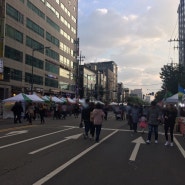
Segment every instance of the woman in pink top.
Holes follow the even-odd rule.
[[[103,119],[105,115],[105,114],[101,106],[101,104],[97,103],[94,110],[93,110],[92,114],[94,126],[94,133],[96,129],[96,137],[95,141],[98,142],[99,142],[99,138],[101,130]]]

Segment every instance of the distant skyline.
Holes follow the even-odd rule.
[[[173,49],[178,43],[168,42],[171,39],[178,38],[178,16],[177,11],[180,0],[79,0],[79,18],[78,27],[79,31],[78,35],[80,39],[80,50],[85,57],[84,63],[94,62],[113,61],[118,65],[118,81],[123,83],[124,87],[132,89],[142,89],[144,94],[152,92],[158,92],[161,88],[162,82],[159,73],[161,72],[161,68],[166,64],[173,62],[178,63],[178,50]]]

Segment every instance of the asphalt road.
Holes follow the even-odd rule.
[[[160,126],[159,143],[155,144],[153,141],[149,146],[145,142],[147,137],[147,133],[143,134],[140,132],[134,134],[129,128],[126,121],[115,120],[114,116],[110,115],[108,121],[104,121],[101,135],[100,142],[96,143],[92,140],[88,139],[84,140],[82,135],[83,129],[78,127],[80,120],[73,117],[69,117],[65,120],[53,120],[50,118],[46,118],[46,124],[40,126],[39,121],[35,121],[33,125],[29,125],[25,122],[17,125],[13,124],[12,120],[0,121],[0,185],[39,185],[43,184],[48,185],[136,185],[154,185],[158,184],[163,185],[184,185],[185,179],[185,139],[180,133],[175,133],[175,143],[174,147],[165,147],[164,144],[165,141],[162,126]]]

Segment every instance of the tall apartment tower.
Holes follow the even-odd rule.
[[[178,21],[179,25],[178,23],[179,27],[179,64],[181,64],[185,65],[185,2],[184,0],[180,0],[180,3],[178,9]]]
[[[22,92],[30,94],[31,93],[67,95],[66,94],[74,95],[75,91],[77,58],[78,54],[77,22],[78,14],[78,0],[4,0],[0,0],[0,79],[0,99],[3,99],[15,94]]]

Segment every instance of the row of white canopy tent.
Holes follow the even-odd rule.
[[[85,99],[78,99],[74,98],[72,99],[68,97],[69,98],[65,98],[63,97],[59,98],[55,96],[45,96],[47,95],[40,97],[39,96],[35,94],[31,95],[23,94],[25,93],[21,93],[17,95],[3,100],[4,103],[9,102],[14,102],[18,101],[25,102],[29,101],[32,102],[49,102],[62,103],[67,102],[73,104],[77,103],[84,104],[85,104]],[[93,101],[95,104],[100,103],[100,104],[104,104],[103,102],[99,101]]]
[[[6,102],[14,102],[19,101],[23,102],[27,101],[30,102],[28,101],[33,102],[47,102],[51,101],[57,103],[63,103],[67,101],[66,98],[62,97],[63,98],[58,98],[54,96],[48,97],[50,96],[46,96],[40,97],[35,94],[31,95],[29,95],[22,93],[20,93],[17,95],[3,100],[4,104]]]

